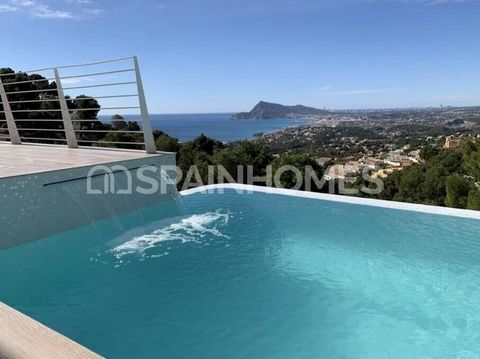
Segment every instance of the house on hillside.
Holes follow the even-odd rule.
[[[462,141],[458,138],[453,137],[455,136],[450,136],[446,138],[444,146],[445,149],[455,149],[459,147],[460,145],[460,141]]]

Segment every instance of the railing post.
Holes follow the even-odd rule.
[[[63,122],[64,128],[67,144],[69,148],[78,148],[78,145],[73,126],[70,113],[68,107],[63,90],[59,73],[57,68],[54,68],[55,81],[57,86],[58,98],[60,105]]]
[[[139,101],[142,120],[142,126],[144,134],[144,139],[146,151],[148,154],[152,154],[156,153],[156,149],[155,142],[152,129],[149,115],[146,102],[145,97],[142,81],[137,58],[135,55],[133,58],[134,62],[136,78]]]
[[[10,138],[10,142],[13,144],[21,144],[21,140],[19,134],[10,105],[8,99],[1,77],[0,78],[0,95],[2,102],[8,130]]]

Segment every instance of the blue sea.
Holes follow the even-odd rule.
[[[162,131],[182,141],[189,141],[202,134],[215,139],[228,142],[244,139],[253,138],[255,134],[264,133],[271,133],[283,128],[311,123],[311,119],[281,119],[259,120],[236,120],[232,119],[232,113],[208,113],[206,114],[152,114],[151,118],[153,129]],[[131,120],[139,120],[139,115],[128,115],[124,118]],[[104,121],[111,117],[105,116],[107,118],[100,118]]]

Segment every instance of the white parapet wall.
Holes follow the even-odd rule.
[[[175,166],[175,154],[166,153],[148,157],[101,164],[98,171],[92,172],[93,166],[88,166],[29,174],[4,178],[0,178],[0,221],[2,228],[0,236],[0,250],[18,245],[76,228],[103,219],[153,205],[161,201],[171,198],[171,192],[163,194],[159,191],[149,194],[142,194],[135,190],[140,185],[145,186],[145,183],[140,181],[136,174],[139,168],[150,166],[158,169],[156,174],[149,174],[157,177],[161,182],[160,170],[163,166]],[[104,190],[107,170],[102,172],[102,166],[113,170],[116,193],[108,193]],[[88,187],[99,193],[88,193]],[[126,168],[131,175],[129,176],[122,168]],[[124,191],[130,187],[133,191]]]

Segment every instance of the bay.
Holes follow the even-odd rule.
[[[283,128],[302,125],[310,123],[312,119],[284,119],[240,120],[232,119],[232,113],[205,113],[201,114],[150,114],[153,129],[163,131],[169,135],[177,138],[181,141],[189,141],[202,134],[215,139],[228,142],[252,138],[257,134],[262,133],[271,133]],[[127,115],[123,117],[128,120],[139,120],[139,115]],[[100,120],[107,122],[110,117],[106,116]]]

